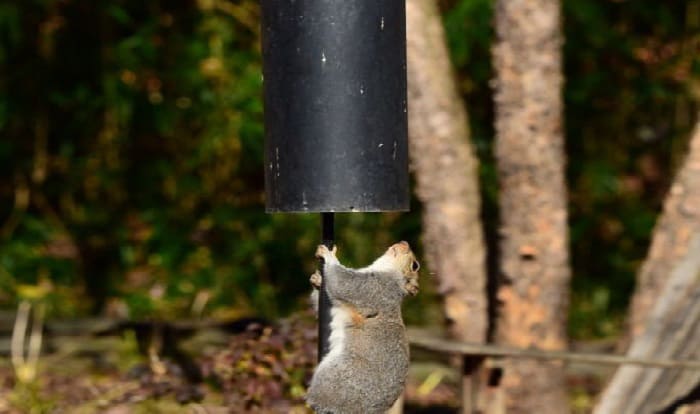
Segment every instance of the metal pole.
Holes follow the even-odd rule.
[[[318,318],[318,360],[321,361],[324,356],[328,353],[330,344],[329,344],[331,316],[330,313],[331,303],[325,288],[325,274],[323,274],[323,267],[321,266],[322,283],[319,291]],[[322,222],[322,243],[332,250],[334,243],[334,213],[330,212],[325,212],[321,214]]]

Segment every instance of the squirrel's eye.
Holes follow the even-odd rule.
[[[417,272],[420,268],[420,264],[416,261],[414,260],[411,265],[411,269],[413,272]]]

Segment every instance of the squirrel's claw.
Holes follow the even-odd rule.
[[[327,246],[323,245],[325,244],[322,244],[318,245],[315,253],[315,257],[319,259],[325,258],[324,257],[325,255],[329,253]]]

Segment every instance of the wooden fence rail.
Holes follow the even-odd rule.
[[[676,368],[700,370],[700,361],[692,360],[679,360],[657,359],[634,358],[618,355],[561,351],[552,351],[533,349],[525,349],[488,344],[481,344],[465,343],[443,339],[424,337],[425,336],[409,335],[410,342],[413,346],[432,351],[447,353],[458,354],[465,356],[498,357],[519,358],[545,360],[557,360],[571,362],[607,365],[634,365],[655,368]]]
[[[418,331],[409,331],[409,340],[412,346],[434,352],[458,355],[462,356],[461,391],[461,409],[463,414],[505,414],[505,401],[498,382],[502,373],[494,375],[498,370],[498,359],[513,358],[556,361],[596,365],[632,365],[644,368],[657,369],[700,370],[700,360],[685,360],[638,358],[609,354],[527,349],[488,344],[465,343],[447,339],[437,338]]]

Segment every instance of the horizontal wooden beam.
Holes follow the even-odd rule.
[[[432,337],[409,332],[410,345],[432,351],[473,356],[519,358],[545,360],[558,360],[571,362],[606,365],[634,365],[653,368],[668,368],[700,370],[700,361],[694,360],[678,360],[634,358],[618,355],[571,352],[565,351],[553,351],[530,348],[525,349],[498,345],[467,343]]]

